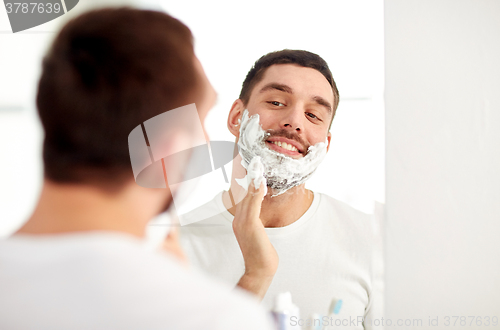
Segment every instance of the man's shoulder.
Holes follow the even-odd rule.
[[[180,234],[181,232],[180,239],[183,245],[194,240],[200,244],[207,241],[217,241],[221,235],[232,237],[232,215],[223,207],[221,193],[220,193],[215,196],[212,200],[197,208],[185,214],[180,216]]]
[[[213,197],[214,198],[202,205],[194,209],[179,216],[181,225],[184,228],[196,228],[201,226],[199,225],[204,225],[208,226],[213,225],[227,225],[229,220],[227,215],[227,211],[222,204],[222,192]]]
[[[200,272],[186,268],[177,263],[172,257],[165,252],[158,252],[151,259],[149,263],[136,279],[138,283],[141,277],[147,278],[152,282],[141,284],[137,291],[132,291],[131,296],[143,297],[145,307],[149,303],[160,304],[160,309],[164,309],[164,305],[170,308],[169,317],[158,311],[164,319],[174,318],[178,319],[177,324],[183,325],[183,329],[196,328],[205,323],[207,329],[233,329],[239,325],[240,320],[252,325],[243,329],[268,329],[269,322],[264,311],[253,296],[241,290],[237,290],[223,282],[205,276]],[[178,315],[185,315],[189,311],[196,311],[197,317],[193,319],[179,318]],[[153,302],[149,300],[152,296],[156,297]],[[150,306],[151,310],[157,307]],[[156,272],[155,276],[150,274]]]
[[[139,241],[125,237],[98,237],[94,235],[85,242],[79,242],[72,239],[67,242],[25,242],[21,241],[3,242],[0,246],[13,248],[8,251],[4,248],[0,256],[0,260],[9,263],[9,271],[0,271],[1,286],[4,290],[0,302],[4,312],[0,311],[0,324],[19,324],[18,311],[23,309],[14,301],[28,302],[28,308],[39,308],[47,317],[47,325],[51,324],[51,310],[57,310],[62,313],[94,310],[97,314],[106,315],[99,319],[88,319],[88,328],[102,327],[101,321],[119,327],[125,324],[127,328],[161,328],[192,329],[196,328],[217,329],[234,329],[239,324],[233,315],[238,315],[245,321],[267,329],[265,313],[261,310],[251,296],[236,291],[231,287],[207,278],[196,272],[185,268],[171,256],[165,252],[147,251]],[[25,299],[19,299],[18,287],[27,288]],[[74,300],[70,299],[71,295],[89,298]],[[92,298],[99,296],[108,297],[100,302]],[[44,294],[49,291],[54,293],[49,300]],[[57,255],[56,248],[67,247]],[[191,318],[193,311],[197,311],[197,318]],[[35,306],[45,299],[44,306]],[[59,324],[67,325],[64,320],[60,320]],[[40,264],[38,260],[45,260],[44,264]]]
[[[320,195],[320,203],[318,207],[318,213],[325,217],[330,221],[334,222],[336,226],[339,226],[355,236],[357,236],[364,240],[372,238],[375,224],[375,220],[373,214],[366,213],[344,202],[322,193]]]
[[[358,219],[362,221],[370,221],[372,215],[364,212],[344,202],[327,195],[323,193],[314,193],[320,195],[320,203],[319,208],[328,208],[338,213],[351,219]]]

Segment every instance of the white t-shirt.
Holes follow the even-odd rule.
[[[253,297],[231,287],[206,278],[192,270],[185,269],[172,257],[164,252],[152,252],[146,249],[144,241],[129,235],[109,232],[88,232],[86,233],[36,236],[28,235],[16,235],[0,242],[0,329],[149,329],[223,329],[227,330],[242,329],[271,329],[270,318],[258,305]]]
[[[294,302],[300,309],[301,318],[305,321],[314,313],[327,316],[332,299],[343,300],[339,314],[333,317],[344,321],[342,329],[364,329],[359,317],[373,318],[372,305],[373,259],[372,255],[374,238],[372,217],[326,195],[315,192],[312,204],[303,216],[288,226],[276,228],[265,228],[269,238],[279,256],[279,266],[263,302],[264,308],[272,309],[275,297],[278,293],[290,291]],[[226,210],[222,202],[221,192],[213,200],[182,217],[188,221],[193,221],[197,218],[204,218],[202,214],[219,214],[210,218],[181,227],[181,243],[193,265],[216,277],[236,286],[244,271],[244,260],[232,229],[233,216]],[[356,322],[351,321],[347,323],[344,319],[351,320],[355,318]]]

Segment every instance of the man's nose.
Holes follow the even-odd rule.
[[[294,130],[300,133],[302,129],[304,116],[303,115],[303,110],[299,107],[301,106],[295,106],[295,107],[288,109],[288,110],[285,115],[281,120],[280,124],[280,128],[283,128],[289,130]]]

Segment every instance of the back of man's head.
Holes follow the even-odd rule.
[[[99,10],[87,13],[72,20],[59,33],[44,60],[42,73],[38,88],[37,107],[45,133],[43,148],[44,174],[46,179],[59,183],[87,183],[115,190],[133,179],[128,148],[127,137],[131,130],[146,120],[166,111],[197,101],[201,84],[199,75],[195,68],[192,36],[190,30],[183,24],[165,13],[124,8]]]

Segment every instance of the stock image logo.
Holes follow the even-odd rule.
[[[205,175],[220,168],[222,171],[225,182],[229,182],[224,166],[233,160],[237,154],[236,143],[228,141],[213,141],[207,142],[195,104],[191,104],[182,107],[167,111],[148,120],[134,128],[130,133],[128,139],[129,151],[134,178],[138,185],[148,188],[164,188]]]
[[[13,33],[23,31],[45,23],[63,15],[73,9],[78,4],[79,0],[54,0],[34,1],[4,0],[4,3],[11,27]]]

